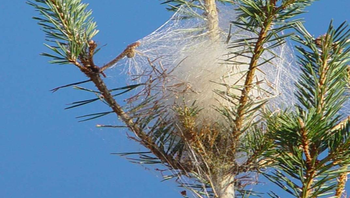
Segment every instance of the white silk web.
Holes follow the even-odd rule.
[[[214,90],[225,91],[229,88],[233,94],[239,95],[239,91],[244,83],[245,74],[248,68],[249,59],[241,56],[232,59],[233,53],[241,49],[231,48],[232,44],[225,42],[230,35],[232,40],[252,37],[251,34],[230,26],[230,21],[235,20],[235,12],[232,6],[219,6],[219,14],[220,38],[214,41],[208,36],[206,20],[201,11],[185,7],[180,8],[165,24],[149,35],[139,40],[140,45],[136,50],[135,56],[131,58],[125,58],[116,64],[115,68],[127,68],[130,79],[139,82],[154,82],[148,93],[156,95],[161,98],[163,103],[171,108],[175,105],[180,104],[190,105],[195,101],[205,114],[217,117],[214,106],[229,105],[226,100],[219,96]],[[281,45],[271,53],[267,52],[263,54],[262,62],[271,58],[273,53],[279,56],[258,67],[254,81],[255,85],[250,96],[258,100],[269,99],[268,103],[271,107],[280,108],[292,105],[297,101],[294,95],[294,84],[298,75],[298,69],[293,62],[293,53],[287,45]],[[190,14],[195,17],[183,19]]]
[[[155,106],[163,106],[169,119],[177,118],[176,106],[189,106],[194,103],[201,109],[199,117],[203,121],[221,122],[223,118],[215,108],[224,106],[228,108],[238,103],[237,99],[230,100],[217,93],[223,92],[227,95],[239,96],[244,83],[250,58],[240,55],[234,55],[245,47],[233,47],[233,41],[240,39],[251,39],[254,35],[230,25],[230,21],[234,21],[236,17],[235,12],[232,6],[224,5],[218,7],[219,13],[220,36],[213,41],[207,30],[207,22],[202,10],[196,10],[186,7],[182,7],[163,25],[152,33],[137,41],[139,45],[136,49],[136,53],[123,59],[113,66],[112,72],[119,68],[128,74],[128,84],[143,83],[143,87],[136,91],[135,95],[129,99],[130,109],[137,106],[141,107],[133,116],[152,114]],[[263,53],[259,61],[253,82],[254,86],[249,96],[253,101],[267,100],[267,106],[275,111],[290,107],[297,103],[297,99],[294,94],[296,90],[295,83],[300,73],[299,67],[295,62],[294,53],[286,43]],[[349,101],[342,110],[343,115],[347,115],[350,107]],[[153,101],[151,105],[138,105],[150,99]],[[196,155],[189,155],[188,159],[195,161]],[[245,155],[236,159],[246,160]],[[191,185],[191,180],[182,182]],[[194,17],[184,19],[185,15]],[[185,177],[178,177],[185,180]],[[227,41],[230,36],[230,42]]]

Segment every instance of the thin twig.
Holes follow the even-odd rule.
[[[100,68],[100,72],[102,72],[108,68],[114,65],[119,61],[126,56],[129,58],[132,58],[134,56],[135,52],[135,48],[136,48],[142,43],[138,42],[136,42],[127,46],[125,50],[114,59]]]
[[[342,198],[343,193],[344,195],[346,183],[347,181],[347,177],[349,173],[347,169],[348,169],[348,166],[342,166],[341,169],[345,172],[340,173],[340,174],[337,180],[339,180],[336,182],[338,182],[336,190],[335,195],[336,198]]]

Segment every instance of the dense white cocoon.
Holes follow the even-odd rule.
[[[235,20],[235,10],[230,6],[219,6],[219,13],[220,28],[221,34],[218,40],[211,40],[206,30],[206,20],[202,13],[183,7],[177,12],[161,27],[149,35],[140,40],[141,45],[137,49],[136,55],[132,58],[127,58],[117,64],[123,67],[128,64],[128,72],[132,80],[149,83],[149,93],[162,95],[157,96],[162,103],[171,107],[176,104],[183,104],[190,105],[195,101],[207,116],[217,117],[213,106],[228,105],[234,105],[216,94],[213,90],[221,90],[239,96],[244,82],[250,59],[246,57],[240,56],[233,58],[233,53],[243,48],[232,48],[232,42],[236,39],[251,38],[252,34],[230,26],[230,21]],[[295,80],[298,75],[298,69],[293,64],[293,53],[287,45],[282,45],[270,52],[265,52],[259,63],[264,62],[272,57],[272,53],[278,56],[259,67],[254,78],[254,88],[249,96],[255,100],[269,99],[269,106],[276,108],[282,108],[294,104],[296,100],[293,93]],[[195,17],[187,19],[182,19],[191,12]],[[226,42],[229,32],[231,37],[230,42]]]

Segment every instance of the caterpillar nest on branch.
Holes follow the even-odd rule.
[[[200,110],[198,117],[207,120],[217,120],[221,117],[216,108],[222,106],[228,107],[237,104],[238,100],[222,97],[217,93],[224,93],[231,96],[239,96],[244,87],[245,77],[250,59],[242,55],[234,55],[244,47],[233,48],[231,42],[227,42],[228,38],[232,41],[239,39],[252,38],[252,34],[230,25],[230,21],[234,21],[236,17],[233,6],[223,5],[218,7],[220,35],[215,41],[208,36],[207,25],[205,18],[195,10],[185,7],[181,7],[165,24],[149,35],[137,41],[140,45],[122,61],[118,62],[115,68],[128,67],[129,80],[147,84],[129,101],[137,101],[141,103],[152,96],[153,104],[162,105],[169,114],[177,114],[173,109],[177,106],[190,106],[195,103]],[[267,105],[278,109],[295,103],[296,99],[294,95],[294,84],[299,72],[293,64],[293,54],[288,46],[284,44],[274,49],[273,53],[278,56],[272,59],[272,53],[268,52],[263,53],[260,63],[267,62],[259,66],[253,81],[254,87],[250,94],[250,98],[257,101],[269,99]],[[195,17],[183,19],[191,12]]]

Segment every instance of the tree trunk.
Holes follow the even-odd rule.
[[[220,35],[219,27],[219,23],[218,12],[216,4],[216,0],[204,0],[205,5],[207,22],[209,35],[211,40],[216,42]],[[218,174],[216,175],[215,176],[215,180],[213,188],[214,188],[215,192],[217,198],[233,198],[235,197],[234,184],[234,175],[230,174],[224,175]]]
[[[229,174],[227,175],[225,175],[216,178],[216,182],[214,183],[215,187],[216,197],[219,198],[234,198],[235,196],[234,176],[235,175]]]
[[[208,29],[211,39],[216,40],[219,36],[219,27],[218,22],[219,24],[218,13],[217,8],[215,0],[204,0],[205,5],[206,9],[207,18],[208,22]]]

